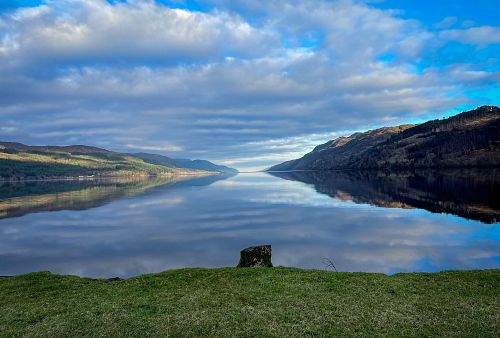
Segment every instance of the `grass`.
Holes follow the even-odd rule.
[[[96,280],[69,276],[59,276],[44,272],[0,279],[0,337],[56,337],[81,336],[98,337],[121,336],[141,337],[150,336],[246,336],[250,337],[261,336],[444,336],[494,337],[500,335],[500,270],[466,271],[451,271],[436,273],[405,273],[391,276],[365,273],[340,273],[279,267],[268,268],[185,269],[140,276],[123,281]]]

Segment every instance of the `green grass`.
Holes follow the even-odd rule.
[[[185,269],[135,277],[124,281],[95,280],[68,276],[59,276],[44,272],[0,279],[0,336],[5,337],[70,337],[80,336],[99,337],[128,336],[142,337],[149,336],[249,336],[356,336],[446,336],[491,337],[500,335],[500,270],[466,271],[450,271],[438,273],[408,273],[389,276],[381,274],[355,273],[343,273],[285,268],[225,268],[221,269]]]

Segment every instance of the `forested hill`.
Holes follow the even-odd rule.
[[[399,168],[477,167],[500,166],[500,109],[495,106],[483,106],[473,110],[469,111],[444,119],[433,120],[417,125],[403,125],[395,127],[386,127],[361,133],[356,133],[348,137],[341,137],[318,146],[311,152],[299,159],[286,162],[276,165],[267,170],[272,171],[305,170],[362,169]]]
[[[115,152],[99,148],[80,145],[68,146],[28,146],[20,143],[0,142],[0,180],[23,179],[66,178],[84,176],[165,176],[183,174],[194,174],[198,175],[215,174],[215,172],[204,171],[200,170],[182,169],[166,166],[147,163],[141,159],[132,155]]]
[[[202,160],[196,159],[197,160],[183,159],[174,159],[166,156],[154,154],[146,153],[134,153],[132,155],[140,158],[148,163],[167,166],[172,167],[185,169],[214,171],[222,173],[231,174],[235,174],[239,172],[236,169],[221,165],[218,165],[206,160]]]

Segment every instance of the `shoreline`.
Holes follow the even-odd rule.
[[[106,176],[108,175],[84,176],[55,177],[51,177],[36,179],[25,179],[21,178],[15,179],[0,179],[0,183],[34,182],[55,181],[74,181],[101,180],[123,178],[152,178],[165,177],[188,176],[211,176],[215,175],[222,174],[221,172],[204,172],[202,173],[176,173],[161,175],[114,175]]]
[[[221,267],[185,267],[165,270],[157,272],[147,273],[135,275],[128,277],[119,276],[93,277],[68,274],[60,274],[45,270],[34,271],[12,275],[0,275],[0,278],[20,278],[35,274],[48,274],[57,277],[65,278],[66,277],[83,279],[97,281],[116,280],[117,278],[121,281],[126,281],[139,278],[152,277],[170,273],[179,273],[194,270],[213,271],[215,272],[219,270],[242,270],[258,270],[262,269],[267,270],[273,270],[286,269],[306,272],[329,273],[351,275],[359,274],[366,275],[380,275],[388,277],[392,277],[402,275],[412,275],[416,274],[429,275],[433,275],[447,273],[465,273],[489,271],[494,271],[500,273],[500,267],[496,268],[474,269],[448,269],[436,271],[407,271],[392,273],[356,271],[336,271],[332,269],[304,268],[288,266],[260,267],[248,267],[225,266]]]
[[[435,171],[460,170],[489,170],[500,169],[500,165],[485,165],[483,166],[452,166],[418,167],[403,167],[405,166],[397,167],[379,167],[357,168],[342,168],[320,169],[301,169],[279,170],[264,170],[259,172],[272,173],[302,172],[342,172],[346,171],[369,172],[392,172],[396,173],[407,172]]]

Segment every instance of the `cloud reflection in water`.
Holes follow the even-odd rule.
[[[273,245],[273,264],[309,268],[325,268],[322,258],[332,258],[340,271],[372,271],[388,273],[403,271],[432,271],[446,269],[500,268],[500,232],[497,224],[486,224],[452,215],[431,213],[418,208],[408,209],[378,207],[317,192],[317,187],[299,181],[287,180],[263,174],[242,174],[222,180],[187,181],[150,187],[137,195],[127,195],[86,210],[64,209],[49,212],[27,213],[23,216],[0,220],[0,274],[5,275],[47,270],[57,273],[95,277],[128,276],[184,267],[215,267],[236,265],[240,249],[251,245],[268,243]]]

